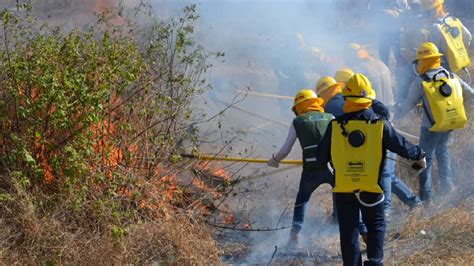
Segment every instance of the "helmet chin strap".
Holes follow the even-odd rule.
[[[417,69],[418,64],[418,60],[414,60],[412,63],[412,67],[413,71],[416,75],[417,76],[419,76],[420,75]]]

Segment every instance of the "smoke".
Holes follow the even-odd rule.
[[[301,88],[313,88],[321,76],[333,76],[337,69],[347,66],[358,68],[354,61],[355,54],[348,44],[359,43],[375,60],[379,58],[379,41],[390,42],[393,31],[391,17],[380,11],[384,8],[374,5],[378,1],[333,0],[205,0],[200,1],[152,0],[153,12],[162,19],[178,16],[182,8],[190,4],[196,4],[199,16],[196,32],[197,42],[203,45],[207,50],[225,52],[224,62],[215,62],[207,77],[214,89],[195,101],[196,109],[211,116],[222,110],[236,95],[237,89],[288,96],[294,96]],[[201,152],[214,153],[223,149],[224,155],[269,158],[284,142],[289,127],[257,117],[230,107],[224,114],[213,120],[199,125]],[[241,187],[253,192],[240,194],[230,198],[229,205],[247,218],[254,228],[272,228],[291,225],[292,209],[302,169],[294,168],[286,172],[253,179],[241,183]],[[308,205],[303,234],[304,245],[319,245],[328,239],[337,239],[337,227],[326,222],[332,211],[329,185],[323,185],[315,191]],[[82,24],[84,20],[92,19],[100,4],[115,6],[121,1],[88,0],[84,1],[35,1],[46,17],[69,16],[71,27]],[[291,111],[292,100],[269,98],[250,95],[237,105],[245,110],[289,125],[294,117]],[[245,260],[250,263],[260,263],[268,261],[271,257],[275,246],[284,247],[288,239],[289,230],[247,233],[246,237],[251,240],[252,251]],[[388,75],[392,85],[380,85],[375,90],[386,89],[394,92],[393,97],[397,98],[398,90],[406,84],[396,78],[397,68],[396,55],[392,53],[387,58],[387,70],[378,68],[371,71],[374,80],[381,76]],[[465,25],[473,25],[472,16],[474,7],[471,0],[448,1],[448,9],[468,17]],[[239,175],[254,176],[271,171],[263,164],[246,165],[244,169],[240,163],[228,167]],[[288,158],[301,159],[301,150],[297,142]],[[0,4],[1,8],[14,7],[15,0]],[[464,153],[455,153],[472,158],[473,149]],[[125,1],[127,6],[132,6],[140,1]],[[468,171],[458,169],[457,173],[468,176]],[[466,147],[472,142],[468,137],[464,137]],[[64,7],[68,12],[50,7]],[[457,160],[456,166],[461,165]]]
[[[379,39],[390,42],[394,28],[386,27],[392,23],[386,14],[380,14],[377,6],[366,6],[363,1],[228,1],[199,1],[198,6],[199,19],[197,32],[199,41],[208,49],[225,53],[225,62],[215,62],[209,77],[214,89],[196,102],[197,108],[214,115],[232,100],[238,90],[245,90],[289,96],[294,96],[301,88],[313,88],[321,76],[333,76],[336,70],[345,66],[353,67],[357,71],[369,71],[377,91],[382,87],[391,92],[395,90],[392,96],[383,97],[383,101],[392,104],[397,95],[396,88],[403,83],[396,79],[397,66],[393,52],[389,57],[387,67],[379,59]],[[201,126],[201,138],[207,140],[220,139],[213,143],[204,143],[199,147],[203,153],[215,153],[225,146],[223,154],[231,156],[242,156],[269,158],[285,140],[288,128],[230,107],[220,119]],[[253,229],[274,228],[291,225],[292,211],[302,169],[293,169],[279,174],[275,174],[241,183],[241,187],[253,191],[230,198],[229,205],[238,212],[238,216],[244,217],[242,224],[250,222]],[[337,226],[329,224],[327,217],[332,213],[329,186],[325,185],[315,190],[308,205],[302,237],[302,246],[309,250],[315,250],[321,247],[337,246],[338,232]],[[276,256],[302,255],[301,251],[288,250],[289,229],[269,232],[254,232],[244,233],[244,242],[249,243],[250,251],[244,259],[232,262],[265,263],[270,260],[277,245],[278,249]],[[292,101],[248,95],[238,106],[248,111],[285,123],[290,124],[294,116],[290,109]],[[357,51],[350,48],[350,43],[358,43],[380,64],[368,70],[357,65]],[[247,165],[244,169],[240,163],[230,168],[239,170],[238,175],[252,176],[271,171],[264,165]],[[158,10],[169,7],[177,12],[183,6],[193,2],[155,1],[154,5]],[[288,158],[301,159],[301,150],[297,142]],[[312,254],[313,259],[322,254]],[[415,189],[416,181],[412,185]]]
[[[413,78],[410,70],[399,69],[403,62],[395,59],[411,61],[410,57],[402,58],[400,54],[388,53],[385,65],[380,59],[379,42],[390,44],[394,42],[393,36],[402,24],[416,26],[417,20],[398,21],[390,14],[382,12],[383,8],[375,5],[366,5],[364,1],[201,1],[198,6],[200,16],[199,39],[209,49],[225,52],[225,62],[215,64],[210,77],[214,88],[203,101],[208,103],[204,109],[213,114],[231,100],[237,90],[249,89],[257,92],[293,96],[301,88],[314,88],[319,77],[331,75],[339,68],[348,66],[369,76],[381,100],[388,104],[400,101],[400,92]],[[250,220],[255,228],[276,227],[276,222],[286,226],[291,224],[292,208],[300,177],[300,169],[255,180],[252,184],[245,183],[241,186],[264,184],[261,191],[239,196],[234,207],[245,206],[241,213],[249,212]],[[315,191],[308,205],[304,228],[303,242],[306,247],[313,247],[328,240],[337,238],[337,227],[328,225],[326,218],[331,214],[329,186],[324,186]],[[230,144],[231,149],[226,149],[225,154],[268,158],[283,144],[288,128],[275,123],[241,135]],[[247,233],[253,250],[244,261],[252,264],[265,262],[271,257],[275,244],[281,249],[285,247],[289,234],[288,230],[273,232],[261,232]],[[289,124],[294,117],[290,110],[291,100],[280,100],[249,95],[239,106],[249,111]],[[221,138],[244,129],[258,127],[267,121],[231,108],[225,114],[220,121]],[[358,43],[377,63],[367,67],[356,64],[358,53],[350,47],[349,43]],[[252,175],[256,171],[267,171],[266,165],[250,165],[239,173]],[[211,153],[220,149],[221,145],[201,145],[202,151]],[[296,144],[288,158],[301,158],[300,146]],[[418,183],[414,180],[406,180],[416,191]],[[218,129],[217,125],[211,123],[204,127]],[[412,124],[407,127],[418,132],[419,123],[415,130]]]

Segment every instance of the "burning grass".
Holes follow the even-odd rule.
[[[114,24],[112,11],[101,15],[98,22],[85,32],[78,29],[68,32],[49,27],[38,21],[27,12],[24,16],[5,11],[0,18],[2,42],[0,50],[0,196],[0,261],[4,264],[124,264],[134,263],[218,264],[217,250],[209,232],[204,226],[203,217],[214,208],[214,200],[223,195],[224,191],[217,191],[213,182],[227,183],[224,171],[213,173],[212,183],[205,183],[203,176],[193,176],[193,182],[182,185],[181,171],[190,166],[176,155],[178,143],[191,138],[185,130],[192,115],[191,100],[208,87],[202,76],[210,66],[206,61],[211,55],[193,41],[193,23],[197,18],[194,7],[184,8],[182,17],[140,28],[127,18],[127,23]]]
[[[56,200],[54,196],[44,193],[39,190],[29,191],[12,178],[13,187],[7,197],[3,193],[0,223],[0,262],[7,264],[25,264],[48,263],[71,264],[123,264],[133,263],[144,264],[161,263],[184,264],[219,264],[218,250],[208,226],[202,220],[217,208],[215,202],[222,197],[222,192],[215,191],[215,187],[193,182],[188,187],[178,183],[181,177],[177,174],[170,173],[164,177],[138,181],[135,188],[123,189],[115,197],[83,202],[80,207],[81,213],[71,208],[72,199]],[[201,179],[207,172],[201,172]],[[139,191],[142,196],[136,196]],[[214,175],[214,179],[220,178]]]

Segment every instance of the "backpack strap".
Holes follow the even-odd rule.
[[[427,82],[431,82],[432,80],[426,73],[420,76],[420,77],[423,81]]]
[[[451,76],[450,73],[445,69],[443,69],[439,71],[433,76],[433,81],[440,81],[437,79],[437,75],[441,73],[444,73],[447,78],[452,78],[452,74]]]
[[[430,79],[429,77],[426,73],[419,77],[421,78],[426,82],[431,82],[438,81],[437,79],[437,75],[441,73],[443,73],[449,78],[450,76],[448,71],[444,69],[443,69],[439,71],[433,76],[433,79]],[[431,116],[427,107],[425,103],[422,103],[423,108],[428,119],[431,125],[433,126],[435,123],[434,119]]]

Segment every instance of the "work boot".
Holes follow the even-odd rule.
[[[288,248],[293,249],[298,249],[300,247],[299,238],[299,231],[291,229],[290,236],[287,245]]]
[[[425,209],[429,209],[433,207],[434,205],[431,199],[427,199],[422,201],[422,205]]]
[[[412,211],[422,206],[422,201],[417,197],[416,197],[413,202],[411,205],[410,203],[409,210]]]
[[[378,266],[383,266],[383,263],[379,262],[381,263],[376,263],[369,260],[365,260],[363,263],[364,266],[373,266],[371,265]]]
[[[368,234],[364,233],[366,234],[360,234],[361,237],[364,243],[367,245],[368,239]]]
[[[299,241],[299,233],[292,231],[290,234],[290,240],[293,241],[297,241],[295,242]]]

